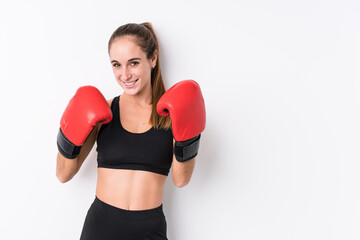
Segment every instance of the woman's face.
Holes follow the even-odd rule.
[[[124,90],[125,93],[129,95],[134,95],[138,94],[142,92],[151,91],[151,69],[155,66],[156,62],[157,55],[155,53],[151,60],[146,58],[146,53],[142,51],[140,47],[134,42],[134,37],[130,36],[124,36],[118,38],[114,40],[110,47],[109,55],[115,77],[117,81]]]

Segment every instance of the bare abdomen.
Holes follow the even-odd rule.
[[[163,193],[166,176],[146,171],[132,170],[118,169],[98,168],[98,175],[96,192],[96,196],[102,201],[118,208],[129,210],[143,210],[155,208],[161,205],[163,200]]]

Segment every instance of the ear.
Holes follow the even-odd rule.
[[[155,49],[154,53],[150,60],[151,61],[151,65],[153,69],[156,65],[157,60],[158,56],[158,51],[159,50]]]

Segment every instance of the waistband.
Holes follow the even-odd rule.
[[[146,219],[162,217],[164,216],[163,209],[163,204],[162,204],[158,207],[152,209],[140,210],[128,210],[115,207],[102,201],[95,196],[95,199],[92,205],[92,207],[97,208],[95,209],[100,209],[102,213],[105,213],[113,215],[117,217],[126,219],[135,220]]]

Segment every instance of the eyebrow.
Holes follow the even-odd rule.
[[[136,60],[141,60],[141,58],[135,57],[137,58],[132,58],[127,61],[130,62]],[[111,63],[115,62],[119,62],[116,60],[112,60]]]

